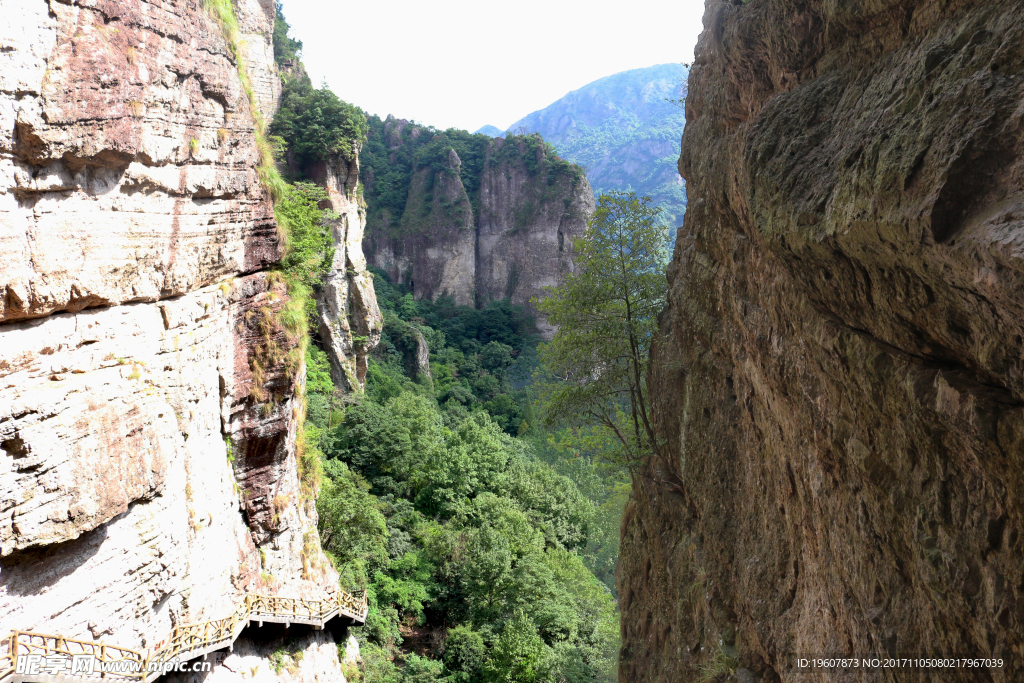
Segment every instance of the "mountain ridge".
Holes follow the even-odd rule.
[[[670,101],[679,97],[679,89],[689,71],[684,65],[670,63],[624,71],[598,79],[570,92],[546,107],[531,113],[512,124],[505,132],[538,133],[555,147],[563,158],[585,167],[595,194],[616,190],[632,190],[652,197],[654,203],[664,209],[666,222],[673,227],[680,224],[686,205],[685,185],[676,168],[685,118],[682,108]]]

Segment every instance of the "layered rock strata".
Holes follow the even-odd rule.
[[[70,2],[28,0],[4,4],[0,40],[0,504],[0,623],[5,628],[36,630],[137,648],[152,646],[176,624],[226,617],[245,591],[318,596],[337,579],[319,549],[312,501],[299,479],[295,448],[301,359],[288,361],[296,336],[280,324],[278,313],[288,300],[285,286],[268,268],[282,253],[270,199],[258,181],[253,109],[224,36],[199,1]],[[248,43],[248,68],[255,103],[275,101],[271,52]],[[274,3],[247,0],[235,4],[241,31],[268,43]]]
[[[854,3],[752,0],[748,2],[709,2],[690,80],[680,168],[691,200],[669,272],[669,301],[653,356],[650,390],[666,452],[639,477],[624,519],[619,583],[624,635],[620,681],[693,680],[739,670],[736,681],[804,681],[796,667],[798,654],[1001,657],[1003,667],[849,671],[818,676],[835,681],[1014,681],[1024,679],[1024,196],[1024,39],[1020,2],[923,1]]]

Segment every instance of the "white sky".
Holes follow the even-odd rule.
[[[283,0],[283,11],[292,28],[291,35],[304,42],[303,61],[316,87],[324,79],[339,97],[383,118],[389,113],[440,128],[456,127],[473,131],[488,123],[504,130],[515,121],[595,79],[630,69],[671,62],[692,62],[695,42],[702,28],[703,0],[633,0],[629,2],[601,0],[521,0],[512,4],[470,0],[352,0]]]

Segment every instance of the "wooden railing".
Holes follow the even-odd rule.
[[[359,624],[365,623],[368,606],[365,592],[354,595],[339,591],[336,595],[320,600],[249,594],[243,599],[229,617],[175,627],[168,637],[149,650],[136,650],[103,643],[25,631],[14,631],[0,643],[0,683],[19,683],[23,681],[65,681],[72,678],[150,683],[180,663],[232,645],[244,628],[254,621],[262,623],[306,624],[321,628],[333,617],[344,616]]]

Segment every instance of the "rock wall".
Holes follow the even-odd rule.
[[[224,37],[198,0],[24,1],[3,3],[0,34],[0,439],[0,625],[136,647],[155,645],[174,624],[227,616],[245,591],[318,596],[337,579],[319,549],[313,504],[299,479],[294,444],[302,363],[282,361],[297,341],[275,316],[288,299],[283,283],[267,269],[282,253],[271,204],[257,178],[253,112]],[[266,106],[276,100],[269,37],[274,3],[243,0],[236,4],[256,103]]]
[[[209,656],[210,672],[194,672],[172,673],[160,679],[165,683],[270,683],[276,681],[283,683],[346,683],[362,680],[358,667],[360,661],[358,642],[350,635],[344,638],[342,647],[335,643],[334,636],[328,631],[304,631],[301,626],[290,629],[301,633],[293,634],[278,628],[271,632],[271,627],[256,630],[252,635],[238,638],[231,651],[220,651]]]
[[[365,381],[368,354],[379,343],[383,326],[383,318],[377,304],[372,277],[368,271],[362,245],[366,222],[366,214],[359,195],[358,151],[352,162],[336,156],[305,171],[308,176],[327,189],[332,209],[340,216],[331,224],[334,247],[334,259],[318,301],[320,320],[319,335],[331,362],[332,378],[336,386],[344,387],[353,392],[361,392]]]
[[[246,67],[256,102],[256,108],[268,121],[277,110],[282,92],[282,86],[274,56],[273,34],[276,12],[276,0],[233,0],[235,11],[239,26],[240,42],[245,52]]]
[[[521,157],[513,161],[495,159],[503,146],[517,143],[498,138],[492,141],[481,179],[476,245],[475,289],[477,302],[505,299],[530,307],[531,299],[544,296],[544,288],[558,284],[565,274],[573,270],[572,243],[584,235],[587,219],[594,213],[594,197],[588,181],[582,173],[576,179],[562,175],[553,182],[539,173],[532,175]],[[537,324],[547,339],[554,335],[554,328],[541,318]]]
[[[667,454],[642,473],[625,514],[619,579],[624,637],[620,681],[687,681],[740,669],[733,681],[805,681],[795,670],[797,654],[1001,656],[1003,669],[860,670],[817,676],[816,681],[1024,681],[1024,390],[1024,35],[1020,2],[755,0],[746,2],[709,2],[690,80],[680,170],[687,182],[690,204],[669,271],[670,294],[653,357],[651,393]]]
[[[540,173],[546,152],[539,150],[531,165],[524,156],[529,153],[522,140],[498,138],[488,144],[476,194],[471,198],[463,181],[462,159],[450,148],[441,170],[428,165],[414,171],[400,225],[370,224],[365,247],[371,264],[386,271],[393,281],[412,284],[415,298],[432,300],[447,294],[459,305],[483,305],[492,300],[507,299],[530,308],[530,299],[542,295],[544,287],[556,284],[572,267],[572,241],[581,237],[594,207],[593,193],[583,173]],[[384,130],[393,149],[400,144],[402,130],[410,125],[408,121],[389,119]],[[538,325],[547,337],[554,332],[542,319]],[[520,147],[513,154],[501,153],[506,144]]]

